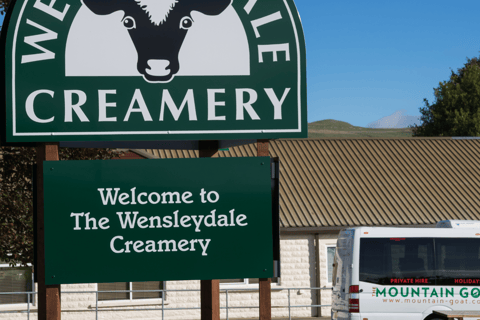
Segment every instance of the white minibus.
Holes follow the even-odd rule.
[[[359,227],[341,230],[338,238],[333,271],[332,320],[349,319],[367,320],[390,319],[434,320],[439,318],[431,314],[435,310],[465,310],[480,311],[480,221],[457,221],[440,221],[435,228],[401,228],[379,227]]]

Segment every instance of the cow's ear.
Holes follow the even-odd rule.
[[[98,15],[106,15],[124,9],[124,5],[125,1],[123,0],[82,0],[83,4],[88,8],[94,13]]]
[[[195,0],[192,11],[198,11],[204,14],[209,15],[218,15],[222,13],[231,3],[233,1],[229,0],[205,0],[201,1]]]

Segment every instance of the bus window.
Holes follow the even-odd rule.
[[[423,238],[364,238],[360,240],[360,281],[384,285],[394,284],[397,285],[410,285],[435,284],[435,275],[433,243],[433,239]]]
[[[333,246],[327,246],[327,282],[333,284],[333,279],[336,275],[334,272],[334,266],[335,254],[336,248]]]
[[[333,266],[332,278],[332,284],[334,288],[336,284],[337,274],[337,268],[338,264],[337,259],[337,255],[335,255]]]
[[[480,285],[480,239],[462,238],[435,238],[437,273],[437,285]]]

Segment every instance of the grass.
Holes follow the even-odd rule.
[[[311,123],[308,126],[308,132],[309,138],[382,138],[403,138],[412,137],[412,129],[408,128],[394,129],[383,129],[385,128],[378,129],[359,127],[354,126],[346,122],[328,119],[329,120],[323,120]]]

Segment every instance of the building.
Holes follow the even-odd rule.
[[[441,138],[414,138],[410,139],[323,139],[277,140],[270,142],[270,156],[280,158],[280,195],[281,277],[272,286],[272,316],[288,316],[288,310],[277,306],[286,306],[288,297],[285,288],[331,287],[331,273],[336,240],[339,230],[351,226],[434,227],[437,221],[448,219],[480,220],[480,166],[477,160],[480,154],[480,140]],[[116,319],[120,317],[132,319],[161,319],[161,311],[141,311],[134,308],[161,308],[162,301],[161,296],[154,297],[132,296],[118,293],[101,296],[99,319]],[[67,293],[72,292],[98,290],[98,284],[62,285],[62,307],[64,319],[94,319],[95,294]],[[241,306],[245,307],[259,305],[256,279],[236,279],[221,284],[221,289],[229,289],[229,306]],[[329,305],[331,300],[330,290],[290,290],[291,305]],[[198,150],[147,150],[130,150],[125,157],[158,159],[167,158],[198,158]],[[166,308],[199,307],[199,292],[180,291],[167,293],[163,302]],[[199,281],[169,281],[165,283],[132,284],[132,288],[164,288],[168,290],[200,289]],[[217,152],[217,157],[239,157],[256,156],[256,145],[252,143]],[[303,308],[293,308],[293,316],[329,316],[329,308]],[[164,311],[167,319],[191,319],[200,318],[198,310]],[[229,309],[229,318],[258,317],[258,309]],[[0,305],[0,311],[26,309],[26,304],[4,304]],[[100,285],[101,290],[129,288],[130,283],[111,285]],[[0,314],[0,319],[13,319],[12,314]],[[221,305],[225,306],[226,294],[221,293]],[[15,314],[19,319],[26,316]],[[224,309],[221,317],[226,318]]]

